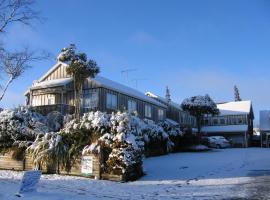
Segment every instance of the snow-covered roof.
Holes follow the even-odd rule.
[[[101,86],[109,89],[114,90],[132,97],[137,98],[155,105],[157,105],[161,107],[166,108],[167,106],[159,102],[158,101],[147,96],[143,93],[139,91],[124,85],[108,79],[101,76],[97,76],[93,79],[97,82],[97,84]],[[40,88],[53,87],[61,85],[64,85],[72,81],[72,78],[66,78],[44,81],[44,79],[59,67],[62,65],[66,65],[65,63],[58,61],[48,72],[39,79],[37,83],[32,86],[31,89],[36,89]]]
[[[219,109],[220,113],[219,115],[231,115],[242,114],[246,114],[250,113],[252,105],[251,101],[247,100],[249,101],[243,101],[231,102],[219,104],[217,104],[217,108]]]
[[[94,79],[99,86],[107,88],[121,93],[132,97],[137,98],[155,105],[157,105],[161,107],[166,108],[166,105],[165,105],[161,103],[156,100],[149,97],[143,93],[130,87],[124,85],[111,80],[103,77],[101,76],[96,76]]]
[[[150,97],[158,100],[166,105],[169,105],[181,110],[181,105],[176,103],[172,101],[168,102],[169,101],[165,98],[157,95],[151,92],[146,92],[146,95]]]
[[[38,82],[33,84],[34,85],[30,88],[33,89],[37,89],[46,88],[50,87],[63,86],[71,82],[72,80],[72,78],[63,78],[61,79],[57,79],[45,81]]]
[[[248,125],[226,125],[224,126],[205,126],[201,128],[201,131],[206,133],[225,132],[243,132],[248,131]]]

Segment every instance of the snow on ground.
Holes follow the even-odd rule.
[[[134,182],[122,183],[89,179],[79,177],[52,175],[43,175],[38,187],[38,192],[26,195],[20,198],[13,195],[19,190],[19,183],[22,176],[22,172],[0,171],[0,199],[9,200],[19,199],[28,200],[55,200],[106,199],[181,199],[185,200],[198,199],[212,200],[213,199],[269,199],[270,193],[270,149],[249,148],[247,149],[234,149],[214,150],[210,152],[190,153],[177,153],[164,156],[148,158],[144,161],[144,167],[147,174],[139,180]]]

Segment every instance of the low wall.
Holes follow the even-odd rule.
[[[56,163],[52,166],[40,166],[39,168],[43,173],[50,174],[72,175],[98,179],[110,180],[115,181],[125,181],[124,177],[120,175],[116,175],[104,173],[102,173],[100,159],[99,155],[92,154],[88,154],[79,158],[78,158],[72,166],[70,170],[71,171],[66,171],[63,166],[59,165],[56,160]],[[31,158],[27,153],[22,160],[17,160],[12,157],[13,152],[12,151],[8,151],[8,152],[0,154],[0,169],[5,170],[9,170],[24,171],[36,169],[35,168],[34,164]],[[85,158],[90,158],[90,162],[84,162]]]
[[[20,160],[17,160],[13,158],[12,157],[13,152],[11,151],[7,151],[9,152],[1,153],[0,156],[0,169],[16,170],[21,171],[25,169],[25,164],[24,159]]]

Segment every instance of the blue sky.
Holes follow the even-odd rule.
[[[164,95],[166,86],[170,87],[173,100],[180,103],[184,98],[194,95],[208,93],[215,101],[233,101],[233,87],[235,83],[239,88],[242,99],[252,99],[257,118],[260,109],[270,109],[270,94],[269,90],[270,80],[270,2],[261,0],[185,0],[172,0],[168,1],[162,0],[122,0],[106,1],[100,0],[96,1],[88,0],[38,0],[36,7],[46,19],[44,23],[35,23],[32,28],[17,25],[9,27],[7,35],[1,36],[9,48],[18,48],[23,45],[27,45],[34,49],[45,49],[56,56],[62,48],[71,43],[77,44],[78,49],[86,53],[100,65],[103,76],[135,87],[135,79],[145,79],[138,82],[137,88],[144,92],[149,90],[160,95]],[[23,76],[15,82],[9,90],[5,99],[0,103],[1,107],[11,107],[24,102],[23,92],[31,85],[32,81],[37,79],[43,74],[55,63],[54,59],[37,63]],[[130,73],[128,82],[121,74],[121,70],[134,68],[138,69]]]

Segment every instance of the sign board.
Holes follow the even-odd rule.
[[[93,171],[93,157],[91,156],[83,156],[81,160],[81,173],[85,175],[92,175]]]
[[[42,172],[39,170],[33,170],[31,171],[26,171],[23,176],[21,182],[20,191],[19,189],[19,194],[21,194],[29,192],[35,192],[37,188],[37,185],[40,179]]]

